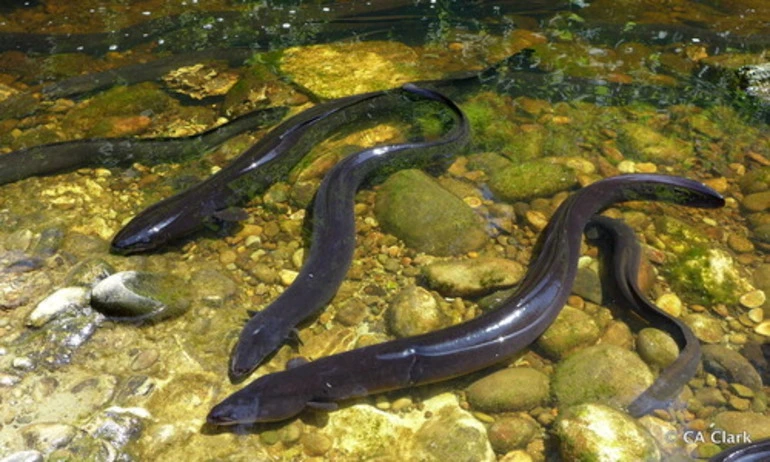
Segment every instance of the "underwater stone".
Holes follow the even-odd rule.
[[[671,364],[679,356],[679,349],[675,341],[666,333],[658,329],[652,328],[644,328],[639,332],[636,349],[641,358],[648,364],[658,368],[664,368]]]
[[[770,166],[765,166],[746,172],[747,173],[739,179],[739,184],[742,192],[747,195],[764,191],[770,190]]]
[[[477,258],[476,259],[445,261],[433,263],[423,268],[422,273],[426,279],[428,286],[444,296],[451,297],[473,297],[499,289],[512,286],[520,281],[526,270],[520,263],[510,260],[498,258]]]
[[[526,446],[538,432],[539,426],[536,421],[527,415],[516,415],[510,416],[506,415],[495,420],[488,428],[488,434],[489,440],[494,450],[499,453],[506,453],[512,450],[526,447]]]
[[[67,287],[58,290],[41,301],[32,312],[28,315],[26,325],[33,327],[39,327],[46,323],[63,312],[72,309],[88,306],[89,298],[89,293],[87,289],[80,287]]]
[[[704,368],[713,374],[718,377],[723,378],[729,382],[736,382],[746,386],[756,391],[762,390],[762,380],[759,374],[749,361],[739,353],[721,345],[702,345],[702,351]]]
[[[728,434],[736,435],[740,435],[744,432],[748,433],[752,441],[758,441],[766,438],[770,438],[770,416],[765,415],[753,412],[747,412],[727,411],[716,415],[714,418],[714,424],[716,428],[723,430]]]
[[[555,320],[537,340],[536,344],[551,358],[561,358],[580,347],[591,345],[597,341],[601,332],[595,321],[585,312],[569,306],[565,306]]]
[[[705,313],[692,313],[683,317],[682,320],[692,330],[694,335],[701,341],[707,343],[717,343],[722,339],[724,332],[720,321]]]
[[[220,307],[228,300],[235,296],[238,288],[236,283],[229,277],[218,270],[210,269],[203,269],[194,273],[191,278],[190,284],[194,289],[196,299],[200,299],[209,306],[216,307]]]
[[[693,145],[674,138],[670,138],[645,125],[637,123],[627,123],[620,127],[618,140],[622,150],[631,158],[635,160],[648,161],[663,164],[673,164],[693,156]]]
[[[383,183],[377,195],[375,213],[384,230],[403,240],[408,247],[434,255],[445,256],[462,254],[480,248],[488,240],[483,221],[465,202],[440,186],[435,180],[419,170],[410,169],[396,172]]]
[[[489,412],[524,411],[529,410],[546,403],[549,397],[549,378],[540,371],[525,367],[503,369],[493,373],[474,382],[467,389],[467,398],[473,409]]]
[[[653,377],[648,367],[635,353],[613,345],[596,345],[576,352],[557,364],[552,382],[554,394],[560,406],[567,406],[589,402],[598,402],[617,407],[625,407],[653,383]]]
[[[0,458],[0,462],[43,462],[44,460],[43,454],[41,452],[34,450],[24,450],[9,455],[1,459]]]
[[[432,331],[446,326],[449,320],[442,312],[432,294],[423,288],[415,286],[411,286],[402,290],[392,301],[387,314],[388,324],[392,333],[400,338],[408,337]]]
[[[503,169],[494,171],[489,174],[488,186],[494,194],[503,200],[511,202],[520,201],[536,197],[545,197],[570,188],[577,184],[577,179],[574,171],[570,168],[548,161],[529,161],[510,165]]]
[[[64,281],[68,285],[73,285],[91,287],[115,272],[114,267],[101,258],[88,258],[75,265],[67,274]]]
[[[92,291],[91,301],[92,307],[111,319],[129,321],[146,320],[158,320],[180,315],[187,311],[190,305],[188,284],[173,276],[154,273],[131,271],[127,271],[114,274],[97,284]]]
[[[465,461],[469,460],[480,461],[495,460],[483,425],[467,413],[457,408],[446,407],[441,409],[430,419],[426,420],[424,425],[415,433],[413,446],[411,454],[415,460],[420,460],[428,462],[445,462],[451,460]]]
[[[56,449],[66,446],[75,436],[78,430],[72,425],[60,423],[36,423],[23,427],[20,431],[27,447],[39,450],[44,453],[49,453]]]
[[[559,449],[564,460],[619,461],[629,462],[636,461],[657,461],[662,459],[654,439],[645,428],[629,416],[610,407],[598,404],[584,404],[567,408],[559,416],[556,426],[560,442]]]
[[[764,192],[755,193],[747,195],[742,199],[742,204],[745,209],[750,212],[761,212],[770,209],[770,191],[762,191]]]
[[[714,242],[693,226],[667,216],[660,216],[655,221],[655,226],[658,233],[657,237],[665,244],[667,251],[673,252],[673,258],[667,258],[662,269],[675,291],[698,303],[705,304],[717,303],[734,304],[741,295],[754,289],[743,277],[736,262],[729,253],[719,248],[714,248]]]

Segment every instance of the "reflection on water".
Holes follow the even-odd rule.
[[[273,2],[64,2],[0,2],[0,153],[78,139],[111,139],[64,145],[50,159],[36,149],[11,162],[0,160],[0,296],[0,453],[59,459],[127,459],[404,460],[572,460],[580,457],[642,459],[707,458],[731,445],[770,437],[766,395],[770,330],[770,142],[767,125],[769,5],[759,0],[704,1],[480,2],[427,1]],[[700,180],[726,196],[726,208],[706,211],[638,202],[618,205],[605,213],[631,224],[646,251],[638,283],[656,304],[688,325],[702,343],[702,365],[672,405],[636,420],[621,411],[678,355],[677,346],[660,330],[603,300],[596,248],[585,245],[573,293],[558,319],[532,347],[496,368],[437,384],[362,398],[333,411],[313,409],[285,422],[218,429],[204,423],[209,408],[240,387],[226,378],[231,349],[250,310],[262,309],[292,283],[308,251],[307,210],[321,178],[342,156],[368,146],[439,134],[443,124],[434,107],[419,105],[403,114],[372,112],[367,123],[343,124],[329,139],[314,135],[307,158],[247,203],[227,210],[199,231],[156,252],[126,256],[109,253],[109,240],[134,216],[152,204],[209,177],[266,134],[286,112],[296,114],[323,101],[418,81],[456,78],[483,71],[481,78],[437,84],[465,110],[474,132],[471,147],[426,174],[407,169],[364,188],[356,198],[357,249],[351,270],[330,305],[255,372],[260,375],[281,370],[295,356],[310,359],[457,324],[495,307],[503,291],[523,277],[536,240],[556,207],[578,188],[604,177],[625,173],[666,173]],[[92,294],[91,287],[109,274],[132,271],[120,284],[162,301],[112,306]],[[146,322],[123,323],[105,318],[105,311],[138,317]],[[136,138],[173,139],[135,148]]]

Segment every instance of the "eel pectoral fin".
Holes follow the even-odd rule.
[[[249,218],[249,214],[242,208],[238,207],[230,207],[218,210],[213,213],[213,217],[222,221],[229,222],[236,222],[243,221]]]

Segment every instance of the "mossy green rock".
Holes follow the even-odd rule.
[[[403,240],[408,246],[416,250],[439,256],[459,255],[479,248],[488,240],[483,220],[466,204],[459,198],[444,189],[433,179],[421,171],[412,169],[397,172],[383,183],[376,200],[375,213],[384,230]]]
[[[494,450],[498,453],[504,454],[513,450],[523,448],[528,444],[537,433],[539,429],[538,425],[530,416],[506,415],[497,419],[488,427],[488,434],[489,440]]]
[[[422,274],[425,278],[428,286],[444,296],[451,297],[472,297],[488,293],[501,288],[509,287],[519,282],[525,274],[526,270],[523,265],[515,261],[498,258],[477,258],[471,259],[436,262],[422,268]]]
[[[65,119],[66,124],[78,129],[87,130],[95,130],[107,117],[125,117],[160,113],[166,110],[175,102],[173,98],[160,89],[156,84],[147,82],[129,86],[118,86],[94,96],[87,104],[80,105],[68,113]]]
[[[740,178],[739,183],[741,190],[744,194],[750,194],[770,190],[770,166],[766,166],[749,171],[744,176]]]
[[[443,408],[430,419],[426,419],[424,424],[416,432],[413,439],[413,445],[409,453],[411,460],[419,460],[429,462],[444,462],[452,460],[465,461],[481,461],[494,460],[487,436],[483,428],[468,424],[467,420],[472,418],[458,408],[453,409]]]
[[[637,351],[642,359],[648,364],[656,368],[664,368],[671,364],[679,356],[679,349],[676,343],[668,334],[661,330],[653,328],[644,328],[639,333],[637,341]]]
[[[93,289],[91,296],[91,306],[112,320],[133,321],[145,320],[154,321],[182,315],[191,305],[189,286],[182,280],[172,275],[146,272],[130,271],[124,271],[112,275],[99,282]]]
[[[619,132],[619,144],[628,157],[636,160],[647,161],[664,164],[674,164],[694,155],[692,145],[677,139],[669,138],[649,127],[638,123],[623,124]]]
[[[662,216],[655,220],[656,235],[665,245],[665,250],[674,253],[673,258],[668,258],[662,270],[676,292],[684,294],[687,299],[697,303],[706,304],[720,303],[731,304],[737,303],[739,296],[754,289],[741,275],[735,261],[726,251],[716,248],[711,240],[693,227],[683,222],[670,217]]]
[[[556,423],[556,430],[559,437],[559,447],[563,460],[576,461],[604,461],[621,462],[658,461],[662,459],[654,438],[644,427],[629,416],[608,406],[596,404],[584,404],[571,407],[561,413]]]
[[[494,194],[504,200],[512,202],[538,197],[549,196],[577,185],[576,175],[573,170],[567,167],[547,161],[531,161],[511,165],[505,168],[490,173],[488,185]]]
[[[582,311],[566,305],[556,319],[538,339],[536,343],[549,357],[560,358],[578,347],[590,345],[597,341],[601,333],[596,323],[589,315]]]
[[[631,403],[637,396],[652,384],[654,378],[647,365],[634,353],[617,346],[604,344],[586,348],[575,353],[564,360],[557,365],[552,383],[554,394],[560,406],[568,406],[590,402],[598,402],[617,407],[624,407]]]
[[[541,372],[531,368],[520,367],[500,370],[478,380],[469,386],[467,390],[467,397],[469,402],[474,409],[486,412],[497,412],[530,410],[547,402],[549,394],[549,378]]]
[[[727,434],[732,435],[741,435],[746,431],[752,441],[758,441],[764,439],[770,438],[770,416],[753,412],[748,412],[726,411],[715,416],[714,420],[714,424],[717,429],[722,430]]]

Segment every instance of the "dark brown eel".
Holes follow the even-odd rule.
[[[128,166],[136,162],[151,164],[184,160],[209,150],[240,133],[273,124],[286,114],[287,109],[283,107],[254,110],[227,123],[198,134],[182,137],[138,138],[133,137],[101,138],[67,141],[35,146],[0,155],[0,185],[17,181],[32,176],[44,176],[87,167],[105,167]]]
[[[130,220],[114,237],[111,246],[113,252],[125,254],[157,249],[170,241],[178,239],[200,229],[206,223],[216,219],[219,214],[235,205],[241,205],[276,182],[284,179],[292,168],[317,144],[335,130],[350,123],[369,120],[374,114],[389,114],[415,97],[414,93],[399,88],[360,94],[333,100],[315,106],[289,118],[272,130],[220,171],[198,184],[180,193],[155,203]]]
[[[669,334],[679,346],[680,353],[676,360],[662,371],[652,386],[630,404],[627,410],[632,415],[643,415],[654,409],[662,408],[678,394],[681,389],[695,374],[701,359],[700,343],[689,327],[680,320],[662,310],[648,300],[639,289],[637,279],[641,255],[641,250],[633,230],[621,221],[601,216],[595,216],[588,225],[586,234],[590,241],[599,247],[603,254],[604,270],[603,287],[605,295],[604,303],[614,305],[621,309],[631,309],[651,325]]]
[[[438,92],[407,85],[403,89],[419,96],[442,103],[451,111],[454,123],[450,131],[438,140],[379,146],[362,151],[344,158],[325,176],[315,196],[312,219],[313,232],[309,255],[295,280],[280,296],[264,309],[253,314],[242,330],[231,359],[230,377],[237,382],[249,374],[286,339],[299,323],[313,316],[334,297],[350,266],[355,248],[354,196],[359,186],[374,173],[381,175],[383,171],[409,167],[434,162],[437,158],[452,156],[469,141],[470,135],[468,122],[461,110],[450,100]]]
[[[674,176],[637,174],[613,177],[597,182],[578,191],[563,202],[554,214],[539,240],[539,251],[517,291],[503,302],[500,307],[462,324],[418,336],[386,342],[326,357],[280,372],[262,376],[216,405],[206,419],[212,425],[226,425],[283,420],[295,416],[308,406],[331,407],[337,401],[386,391],[445,380],[485,368],[510,357],[530,345],[554,320],[562,308],[571,290],[577,268],[583,231],[590,219],[599,211],[617,202],[633,200],[656,200],[694,207],[711,208],[724,206],[724,199],[718,193],[696,181]],[[645,411],[648,399],[643,393],[629,408]],[[360,164],[347,166],[354,169]]]
[[[734,446],[723,451],[709,459],[709,462],[767,462],[770,458],[770,439],[764,439]]]

